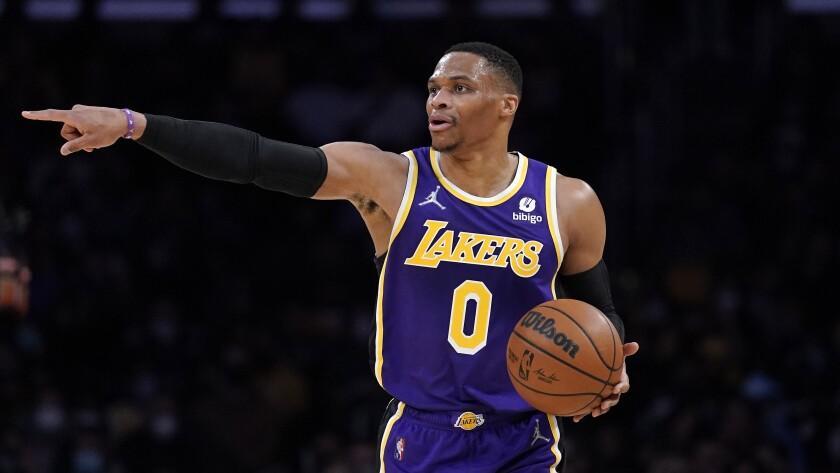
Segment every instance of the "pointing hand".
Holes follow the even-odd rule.
[[[22,117],[32,120],[59,122],[64,124],[59,134],[67,141],[60,149],[60,153],[64,156],[83,150],[90,152],[96,149],[110,146],[127,133],[128,125],[126,115],[122,110],[111,108],[74,105],[72,110],[65,110],[49,109],[37,111],[22,111]],[[145,128],[145,117],[138,113],[133,113],[135,122],[134,140],[139,138]]]

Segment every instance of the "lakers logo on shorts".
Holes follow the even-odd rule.
[[[454,426],[462,429],[468,431],[472,430],[484,424],[485,420],[483,414],[477,414],[468,411],[461,414],[457,419]]]

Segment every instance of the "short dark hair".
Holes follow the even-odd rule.
[[[522,70],[518,62],[513,55],[497,46],[484,42],[463,42],[451,46],[443,55],[455,52],[465,52],[475,54],[484,58],[513,88],[515,93],[521,97],[522,93],[523,77]]]

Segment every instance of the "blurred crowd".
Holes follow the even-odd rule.
[[[173,472],[348,473],[375,471],[377,427],[388,399],[368,369],[367,342],[377,287],[372,245],[352,206],[339,202],[316,202],[196,177],[128,142],[91,154],[60,158],[58,126],[19,120],[20,110],[84,104],[129,107],[140,111],[231,123],[280,139],[311,145],[352,138],[397,151],[428,144],[424,110],[425,81],[447,45],[474,38],[496,43],[516,54],[525,72],[524,95],[510,147],[590,182],[604,202],[609,229],[606,258],[628,339],[642,346],[629,365],[632,389],[607,416],[565,425],[569,473],[827,473],[840,471],[840,328],[833,275],[840,262],[840,225],[835,215],[840,151],[840,24],[837,18],[791,15],[781,2],[681,2],[607,2],[599,15],[582,18],[560,8],[549,18],[517,21],[474,20],[310,23],[226,22],[209,18],[178,24],[0,22],[0,287],[29,288],[28,307],[0,303],[0,472],[67,473]]]

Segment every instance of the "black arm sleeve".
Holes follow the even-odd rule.
[[[181,120],[169,117],[146,114],[147,123],[146,128],[138,143],[182,168],[209,178],[238,183],[253,183],[265,189],[284,192],[301,197],[311,197],[322,185],[327,173],[327,161],[322,149],[298,145],[267,139],[254,132],[219,123]]]
[[[597,265],[586,271],[571,275],[558,277],[558,294],[562,294],[566,297],[580,300],[595,306],[607,316],[616,328],[623,343],[625,339],[625,333],[623,321],[616,312],[611,293],[608,270],[602,259]]]

